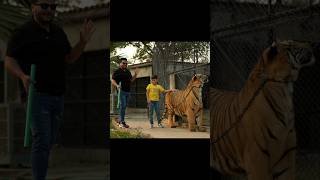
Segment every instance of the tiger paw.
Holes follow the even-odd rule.
[[[206,132],[207,131],[206,127],[200,126],[202,127],[198,127],[198,131],[201,132]]]

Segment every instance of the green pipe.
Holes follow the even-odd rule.
[[[122,88],[118,89],[118,98],[117,107],[119,110],[120,106],[120,97],[121,89]],[[120,88],[121,86],[121,81],[119,84]]]
[[[31,78],[29,86],[28,95],[27,107],[26,118],[25,134],[24,139],[24,147],[29,147],[31,143],[31,132],[32,114],[32,108],[34,92],[34,86],[35,78],[36,66],[37,65],[33,64],[31,66]]]

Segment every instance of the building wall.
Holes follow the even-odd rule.
[[[107,19],[99,19],[94,21],[93,21],[96,30],[92,36],[91,40],[87,45],[85,49],[85,51],[91,51],[105,49],[109,49],[110,42],[110,38],[109,34],[110,27],[106,25]],[[62,27],[65,31],[72,46],[76,44],[79,40],[79,33],[82,26],[82,22],[76,22],[78,23],[66,24]]]
[[[137,78],[146,77],[151,77],[152,75],[152,67],[151,65],[149,66],[141,67],[137,68],[139,69],[139,74],[138,72]],[[134,68],[130,68],[130,71],[133,76],[134,74]]]
[[[65,114],[63,127],[61,131],[62,138],[61,139],[62,144],[67,147],[104,147],[106,136],[104,132],[106,122],[105,111],[108,101],[106,97],[107,92],[106,79],[106,63],[108,51],[110,43],[109,30],[109,19],[106,17],[92,17],[93,22],[95,27],[95,31],[91,39],[88,43],[80,59],[74,64],[68,65],[67,74],[67,91],[65,97]],[[82,18],[71,21],[67,19],[63,27],[72,46],[74,46],[79,40],[79,33],[83,23]]]
[[[4,59],[6,52],[6,48],[7,42],[3,40],[0,40],[0,84],[0,105],[1,103],[12,102],[18,102],[20,101],[18,85],[18,79],[10,75],[8,75],[7,71],[4,70]]]

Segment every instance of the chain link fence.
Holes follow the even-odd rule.
[[[234,91],[240,91],[253,67],[256,63],[263,49],[271,45],[274,40],[297,40],[315,42],[319,42],[320,38],[320,18],[319,16],[320,4],[319,0],[212,0],[210,5],[211,27],[211,76],[210,85],[216,88]],[[315,65],[301,70],[298,80],[294,84],[294,100],[297,137],[296,180],[305,179],[320,180],[320,134],[319,130],[320,126],[320,96],[318,92],[320,76],[319,72],[320,68],[319,56],[316,54],[317,61]],[[224,177],[221,179],[244,179],[246,178]]]
[[[209,78],[210,72],[210,68],[209,64],[201,64],[199,65],[195,64],[195,66],[178,71],[170,73],[170,74],[174,75],[175,79],[175,83],[176,89],[182,90],[186,88],[190,80],[192,79],[193,75],[198,74],[207,75]],[[202,97],[204,108],[207,109],[209,108],[208,94],[209,92],[209,84],[207,83],[205,83],[202,89]]]
[[[157,74],[160,79],[157,81],[166,89],[170,89],[170,76],[175,76],[171,81],[173,81],[174,87],[176,89],[183,90],[188,84],[194,74],[200,74],[209,75],[210,67],[209,63],[205,63],[194,59],[191,59],[194,61],[187,60],[182,57],[174,57],[167,53],[163,53],[159,52],[153,57],[152,64],[152,70],[153,74]],[[203,88],[203,94],[202,92],[203,98],[204,108],[208,110],[208,104],[207,100],[208,92],[208,83],[206,83]],[[160,97],[160,107],[162,113],[165,109],[164,104],[164,100],[165,96]],[[208,113],[205,109],[204,116],[209,117]],[[209,119],[205,120],[209,123]],[[176,117],[177,119],[179,121],[179,117]]]

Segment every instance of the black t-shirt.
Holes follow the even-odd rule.
[[[117,83],[118,85],[121,81],[121,90],[128,92],[130,92],[130,88],[132,76],[129,70],[125,69],[126,70],[122,70],[120,67],[119,69],[115,70],[112,76],[112,80],[113,78]]]
[[[39,26],[34,20],[30,20],[19,28],[16,29],[8,43],[6,56],[12,57],[16,59],[23,72],[28,75],[30,75],[31,64],[36,64],[35,88],[38,92],[42,92],[54,95],[62,95],[65,91],[65,57],[71,50],[70,44],[64,31],[58,25],[51,24],[49,32]]]

